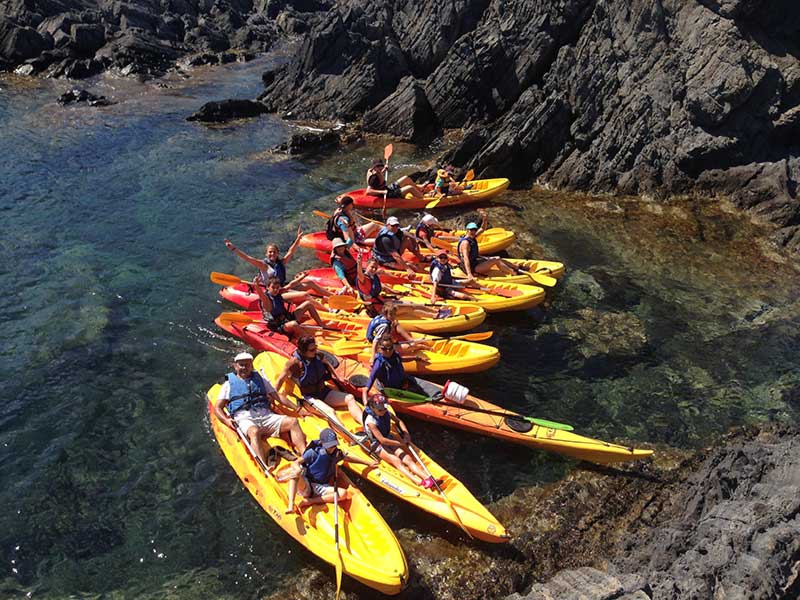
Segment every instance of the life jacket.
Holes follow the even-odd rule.
[[[437,177],[435,184],[435,189],[439,190],[439,192],[445,195],[449,194],[449,189],[450,181],[443,178]]]
[[[300,355],[299,351],[295,351],[292,356],[299,361],[302,367],[302,373],[298,380],[301,392],[304,398],[315,397],[319,398],[324,390],[326,389],[325,382],[329,377],[329,372],[322,360],[318,355],[311,359],[307,359]]]
[[[401,388],[405,382],[406,376],[400,355],[395,351],[389,360],[379,353],[374,360],[373,365],[378,364],[378,369],[376,372],[376,377],[384,387],[397,388]]]
[[[357,287],[358,269],[356,260],[348,250],[346,250],[341,256],[332,254],[330,262],[331,266],[334,266],[337,262],[342,267],[345,273],[345,277],[349,284],[354,287]]]
[[[385,412],[383,415],[377,415],[372,408],[368,406],[364,410],[362,416],[362,425],[369,438],[374,440],[376,438],[366,424],[367,417],[370,416],[375,419],[378,429],[383,436],[387,438],[390,434],[391,428],[391,417],[389,411]]]
[[[457,246],[459,261],[463,270],[464,266],[461,254],[461,243],[466,240],[468,244],[468,256],[470,268],[472,269],[476,266],[479,256],[479,248],[477,240],[466,235],[465,235],[460,238]]]
[[[229,413],[232,417],[237,410],[245,409],[249,410],[256,407],[260,407],[269,408],[269,403],[266,385],[263,379],[259,373],[253,371],[249,379],[243,380],[234,373],[227,374],[227,380],[230,386],[230,399],[227,406]]]
[[[265,292],[271,301],[272,307],[271,311],[266,312],[260,301],[259,304],[260,308],[265,321],[270,322],[274,322],[279,324],[289,320],[289,314],[284,301],[281,295],[273,296],[268,292]]]
[[[326,238],[331,241],[335,238],[343,238],[341,227],[338,224],[338,220],[343,216],[346,220],[349,228],[351,221],[349,217],[344,212],[342,208],[337,208],[326,223]]]
[[[287,278],[287,273],[286,268],[282,260],[280,259],[273,263],[269,262],[267,259],[263,259],[267,269],[260,269],[260,276],[265,287],[270,277],[274,275],[279,279],[281,286],[285,285]]]
[[[319,440],[314,440],[307,445],[306,450],[303,454],[303,463],[307,469],[306,476],[311,482],[321,484],[327,484],[333,479],[335,466],[343,457],[342,451],[338,449],[331,453],[327,452],[322,445]]]
[[[391,321],[381,313],[370,320],[369,324],[368,324],[365,336],[367,341],[372,342],[374,341],[376,331],[380,326],[385,325],[391,327]]]
[[[393,252],[400,253],[402,242],[402,233],[400,230],[395,234],[390,231],[388,227],[384,226],[379,232],[375,239],[374,245],[372,251],[372,256],[380,262],[385,263],[395,261],[391,254]]]
[[[454,281],[452,275],[451,268],[449,264],[443,264],[438,261],[438,259],[432,259],[429,270],[432,277],[435,268],[439,269],[441,276],[441,280],[437,283],[444,285],[453,285]]]
[[[382,291],[382,285],[379,277],[376,272],[373,276],[365,276],[369,283],[369,287],[366,291],[363,289],[360,280],[357,287],[359,295],[363,301],[370,301],[378,298]]]
[[[383,190],[387,189],[387,185],[384,177],[380,173],[374,172],[371,168],[367,172],[367,186],[375,190]]]
[[[423,222],[420,222],[416,228],[415,233],[416,237],[430,241],[435,235],[435,229]],[[426,234],[423,236],[422,234]]]

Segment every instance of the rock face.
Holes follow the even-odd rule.
[[[328,0],[202,0],[195,2],[180,0],[111,0],[67,2],[63,0],[10,0],[0,5],[0,68],[26,74],[42,74],[52,77],[86,78],[108,68],[116,68],[123,73],[148,77],[160,75],[180,57],[190,54],[189,64],[229,62],[234,57],[246,57],[269,49],[278,37],[307,30],[320,11],[329,8]]]
[[[269,76],[262,99],[273,111],[290,111],[294,117],[351,120],[364,116],[366,127],[413,140],[418,129],[407,124],[424,118],[432,128],[466,128],[465,138],[443,161],[474,167],[480,176],[509,176],[518,186],[536,180],[566,189],[656,195],[695,193],[725,194],[741,207],[776,224],[776,240],[800,250],[800,204],[796,195],[800,174],[800,64],[797,41],[800,30],[800,4],[791,0],[775,0],[768,10],[752,0],[685,2],[678,0],[567,0],[557,3],[540,0],[460,0],[444,5],[427,0],[380,0],[368,3],[342,0],[307,33],[294,60]]]
[[[245,99],[227,99],[229,100],[207,102],[195,113],[185,120],[190,121],[213,122],[223,122],[236,119],[254,117],[268,112],[262,103]]]
[[[528,594],[509,596],[515,600],[636,598],[643,599],[728,598],[797,598],[800,591],[800,437],[797,431],[768,427],[759,431],[735,435],[727,444],[695,459],[697,466],[690,468],[691,475],[678,478],[649,497],[646,505],[635,508],[621,519],[629,523],[622,537],[607,536],[608,570],[584,567],[562,571],[545,583],[535,583]],[[587,515],[584,521],[592,529],[593,516]]]

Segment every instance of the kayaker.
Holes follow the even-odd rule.
[[[294,412],[295,406],[281,398],[269,381],[253,369],[253,356],[246,351],[236,355],[233,362],[233,372],[227,374],[219,392],[215,412],[218,419],[232,429],[238,428],[249,438],[251,446],[263,463],[267,465],[267,456],[261,440],[265,437],[282,437],[288,440],[300,454],[306,450],[306,438],[298,423],[296,418],[274,413],[270,406],[270,402],[284,406]]]
[[[415,232],[416,237],[426,245],[431,251],[435,250],[431,242],[434,237],[437,237],[439,231],[449,232],[450,230],[441,227],[440,223],[436,217],[430,214],[424,214],[417,226]]]
[[[328,221],[326,225],[326,237],[330,240],[337,238],[343,239],[349,249],[353,244],[364,245],[370,245],[373,241],[373,237],[380,228],[379,223],[367,222],[360,226],[356,226],[356,216],[353,198],[347,195],[337,197],[338,207]]]
[[[376,461],[368,461],[342,452],[338,447],[338,439],[334,431],[328,427],[320,431],[319,439],[310,442],[302,456],[301,461],[305,472],[299,476],[297,489],[304,499],[297,505],[299,509],[318,504],[330,503],[334,501],[334,490],[338,495],[339,502],[349,498],[349,489],[341,487],[334,488],[337,484],[334,479],[337,464],[342,461],[350,463],[362,464],[372,468],[380,464]],[[287,513],[293,510],[293,499],[290,495]]]
[[[448,169],[439,169],[437,172],[437,177],[434,186],[435,195],[442,197],[450,195],[456,195],[461,194],[464,190],[452,177],[452,166]]]
[[[312,281],[303,281],[307,274],[301,271],[287,284],[287,274],[286,265],[293,257],[303,233],[299,226],[296,238],[282,258],[280,256],[279,246],[272,243],[266,245],[264,259],[258,259],[247,254],[234,246],[230,240],[224,239],[225,246],[233,252],[236,256],[255,267],[259,272],[261,285],[265,286],[270,277],[275,276],[279,278],[285,299],[292,302],[298,302],[311,299],[307,292],[312,291],[323,297],[331,296],[331,293]]]
[[[313,336],[307,335],[299,338],[297,342],[297,348],[285,365],[275,384],[276,390],[281,390],[286,380],[291,379],[295,381],[300,389],[303,400],[314,398],[322,401],[334,408],[338,409],[346,406],[350,414],[357,422],[361,422],[362,410],[352,394],[330,388],[325,382],[332,381],[341,389],[345,389],[345,383],[340,379],[331,363],[322,355],[318,353],[316,340]]]
[[[402,259],[402,252],[407,249],[419,255],[419,251],[413,243],[410,237],[404,236],[400,228],[400,223],[397,217],[391,216],[386,220],[386,225],[379,231],[372,249],[372,256],[382,267],[399,270],[404,268],[412,278],[417,271],[414,266]]]
[[[358,278],[358,262],[352,255],[345,242],[339,238],[332,240],[332,247],[330,263],[336,274],[342,283],[343,289],[355,297]]]
[[[405,198],[406,194],[410,194],[415,198],[424,198],[424,191],[408,176],[404,176],[388,186],[385,177],[388,169],[385,165],[383,159],[378,158],[373,161],[372,166],[368,169],[366,177],[367,184],[366,193],[368,195],[390,198]]]
[[[382,295],[383,288],[380,278],[378,274],[379,264],[374,258],[370,258],[362,269],[362,251],[360,248],[358,252],[357,269],[357,288],[358,294],[364,304],[368,316],[373,317],[377,316],[385,305],[385,301]]]
[[[367,402],[364,412],[363,426],[370,444],[370,448],[380,459],[390,463],[404,474],[409,480],[426,489],[436,487],[434,482],[414,459],[409,450],[408,446],[411,442],[410,435],[404,423],[397,417],[389,411],[385,395],[378,393],[371,396]],[[396,438],[391,431],[391,424],[394,420],[400,439]]]
[[[374,383],[379,391],[386,387],[409,390],[419,393],[425,393],[422,387],[413,376],[407,374],[402,363],[404,358],[396,352],[394,339],[388,333],[376,339],[376,343],[373,347],[377,349],[377,353],[374,357],[370,375],[366,386],[362,391],[362,401],[365,402]],[[404,357],[408,359],[419,360],[415,357]]]
[[[430,277],[432,285],[430,301],[435,304],[437,295],[444,300],[450,299],[465,300],[476,300],[473,296],[463,291],[449,287],[443,286],[453,286],[457,285],[456,281],[453,277],[449,263],[449,256],[447,252],[442,250],[431,263],[430,270]]]
[[[290,311],[281,293],[280,280],[274,276],[268,280],[266,292],[254,281],[253,287],[259,297],[259,306],[269,330],[283,334],[292,339],[308,334],[308,330],[299,323],[306,319],[307,314],[321,327],[325,326],[312,302],[307,300],[296,306],[294,311]]]
[[[410,342],[414,339],[408,331],[400,324],[397,316],[398,312],[398,306],[393,302],[384,304],[379,314],[372,318],[367,327],[365,336],[366,340],[372,343],[372,354],[373,358],[377,356],[377,344],[381,338],[387,336],[394,341],[403,341]],[[419,340],[409,346],[409,350],[415,348],[428,348],[430,343]]]
[[[466,273],[468,280],[475,282],[475,276],[488,274],[491,269],[495,267],[505,274],[516,274],[518,270],[498,257],[486,257],[480,255],[478,242],[476,238],[484,231],[487,222],[486,211],[480,208],[479,213],[483,219],[480,228],[475,222],[470,222],[466,227],[466,234],[460,238],[457,247],[460,267]]]

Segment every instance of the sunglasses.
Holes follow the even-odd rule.
[[[393,346],[382,346],[381,345],[380,350],[385,351],[390,351],[394,349]]]

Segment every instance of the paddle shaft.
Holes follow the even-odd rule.
[[[334,532],[335,546],[337,555],[336,572],[336,599],[340,598],[341,584],[343,567],[339,541],[339,529],[338,484],[338,464],[334,464],[334,480],[333,484],[334,490]]]
[[[330,414],[323,409],[319,408],[316,403],[320,401],[323,405],[325,402],[311,398],[306,400],[314,409],[328,421],[331,426],[352,442],[356,444],[375,460],[380,461],[380,457],[369,448],[357,439],[341,422],[334,414]]]

